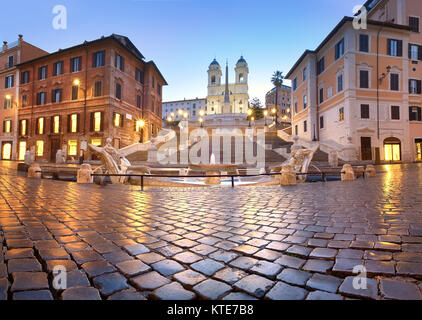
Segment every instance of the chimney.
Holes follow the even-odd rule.
[[[3,44],[2,51],[6,51],[8,49],[7,42],[8,41],[3,41]]]
[[[19,38],[18,41],[20,45],[23,40],[23,35],[21,34],[18,35]]]

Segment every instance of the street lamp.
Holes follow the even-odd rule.
[[[249,122],[249,127],[251,127],[251,118],[253,111],[250,109],[248,109],[247,114],[248,114]]]
[[[267,124],[266,119],[268,115],[268,110],[265,110],[264,112],[265,126],[266,128]]]
[[[143,129],[145,125],[145,121],[141,119],[137,121],[137,128],[140,129],[140,133],[141,135],[139,143],[143,144],[143,140],[144,134]]]
[[[276,123],[277,125],[276,116],[277,118],[276,112],[277,114],[277,110],[274,106],[274,108],[272,108],[271,112],[273,115],[274,120]]]
[[[18,107],[18,105],[16,101],[12,101],[12,96],[9,94],[8,93],[5,97],[5,98],[7,101],[11,101],[12,105],[16,105],[14,106]]]
[[[189,114],[186,112],[183,113],[183,118],[186,119],[189,117]]]
[[[200,118],[199,119],[201,129],[202,127],[203,129],[203,121],[204,121],[202,117]]]
[[[79,79],[74,79],[73,84],[73,85],[78,87],[78,88],[84,92],[84,122],[83,135],[87,134],[86,133],[86,117],[87,99],[87,92],[86,88],[81,87],[81,82]]]

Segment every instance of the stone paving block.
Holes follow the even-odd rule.
[[[203,259],[202,257],[194,253],[187,251],[180,253],[173,256],[173,259],[181,263],[187,264],[191,264],[201,260]]]
[[[211,276],[218,271],[224,268],[224,264],[221,263],[210,259],[206,259],[195,263],[190,266],[191,268],[208,276]]]
[[[67,288],[78,287],[87,287],[91,286],[87,276],[83,271],[79,270],[73,270],[67,273]]]
[[[186,249],[191,248],[197,245],[198,245],[198,243],[194,241],[187,239],[182,239],[173,242],[175,245]]]
[[[7,236],[6,238],[6,243],[8,250],[12,249],[27,248],[31,248],[33,247],[33,243],[31,240],[27,239],[7,239]]]
[[[75,270],[78,268],[75,262],[71,260],[49,260],[47,261],[46,262],[46,267],[48,272],[51,273],[56,266],[64,267],[68,273],[69,272]]]
[[[327,300],[331,301],[336,300],[343,300],[343,297],[340,295],[326,292],[322,291],[312,291],[314,292],[310,292],[308,296],[307,295],[306,300]]]
[[[276,260],[281,257],[282,254],[283,253],[272,250],[266,249],[262,249],[252,256],[260,259],[264,259],[272,262]]]
[[[12,292],[21,291],[49,289],[49,287],[47,278],[47,274],[42,272],[16,272],[12,274],[13,278],[13,283],[11,289]]]
[[[247,273],[241,270],[229,267],[224,269],[217,272],[214,276],[215,279],[223,281],[231,285],[232,285],[248,275]]]
[[[256,275],[250,275],[243,278],[234,284],[234,288],[239,289],[237,290],[243,291],[258,298],[262,298],[269,289],[273,286],[275,282],[267,279],[263,277]]]
[[[376,242],[374,248],[378,250],[382,250],[387,251],[396,252],[401,250],[401,245],[393,243],[387,242]]]
[[[339,278],[333,276],[327,275],[318,274],[315,274],[307,281],[306,285],[308,288],[313,289],[324,291],[332,293],[336,293],[338,288],[341,284],[343,280]]]
[[[38,251],[39,255],[44,261],[51,260],[66,260],[70,259],[70,258],[69,254],[63,249],[61,248],[58,248],[54,249],[43,249]]]
[[[332,240],[327,244],[328,249],[329,248],[338,249],[345,249],[349,248],[351,243],[350,241]]]
[[[337,258],[356,259],[362,259],[364,254],[364,251],[362,250],[350,249],[340,249],[338,252],[336,259]]]
[[[104,260],[104,259],[101,255],[96,252],[92,250],[85,250],[87,251],[83,251],[73,252],[71,253],[73,258],[76,262],[78,265],[82,265],[88,262],[99,261]]]
[[[129,288],[126,278],[119,273],[115,272],[117,273],[111,273],[100,275],[93,279],[93,282],[96,288],[100,291],[102,295],[107,296],[108,296],[116,292]]]
[[[101,260],[99,261],[94,261],[85,263],[82,265],[82,269],[86,272],[89,277],[92,278],[106,273],[110,273],[116,271],[116,268],[114,267],[106,261],[105,260]]]
[[[146,253],[150,252],[150,251],[145,245],[141,244],[132,244],[128,245],[125,245],[124,248],[130,255],[135,256]]]
[[[162,276],[157,272],[153,271],[146,274],[141,275],[131,279],[130,282],[137,288],[141,290],[154,290],[158,288],[171,282],[171,281],[166,278]]]
[[[215,252],[214,252],[209,255],[209,257],[213,259],[221,262],[228,263],[233,260],[239,256],[239,254],[236,254],[236,253],[223,250],[219,250]]]
[[[289,244],[276,241],[273,241],[267,245],[266,248],[267,249],[273,250],[281,252],[285,252],[291,245]]]
[[[273,263],[267,261],[261,260],[255,266],[250,269],[251,272],[273,279],[282,269],[282,268],[279,264]]]
[[[117,269],[127,277],[131,277],[139,275],[150,271],[152,267],[150,267],[141,261],[139,260],[128,260],[130,261],[126,261],[119,263],[116,265]]]
[[[334,265],[332,269],[332,273],[338,275],[342,276],[347,275],[351,275],[355,273],[353,271],[355,267],[356,267],[365,265],[363,260],[355,259],[337,258]]]
[[[422,300],[422,295],[417,285],[413,283],[404,281],[398,281],[390,279],[380,279],[380,291],[382,296],[387,299],[402,300]]]
[[[303,270],[308,271],[310,271],[322,273],[327,273],[328,270],[331,269],[334,264],[334,262],[330,261],[320,260],[310,259],[312,260],[308,260],[303,267]]]
[[[382,275],[395,275],[395,263],[390,261],[384,261],[368,260],[366,261],[365,262],[365,267],[369,276]]]
[[[258,249],[260,248],[249,245],[241,245],[237,247],[232,250],[234,251],[241,254],[252,255],[258,251],[260,250]]]
[[[173,260],[165,259],[167,260],[162,260],[151,265],[152,268],[157,271],[161,274],[165,276],[169,276],[179,272],[185,269],[182,265],[177,262]]]
[[[307,241],[307,246],[312,247],[327,247],[328,243],[328,240],[320,239],[319,239],[312,238]]]
[[[134,289],[128,289],[113,294],[110,296],[109,296],[107,300],[117,300],[134,301],[138,301],[147,300],[147,298],[142,294]]]
[[[254,300],[258,300],[258,299],[247,294],[242,292],[232,292],[224,297],[222,300],[229,301],[241,301]]]
[[[229,241],[221,241],[216,244],[215,243],[215,248],[216,247],[223,250],[231,250],[237,246],[237,244],[233,242]]]
[[[8,277],[8,273],[6,264],[2,263],[0,263],[0,278],[6,278]]]
[[[305,285],[308,280],[312,275],[312,273],[310,273],[294,269],[286,268],[277,276],[277,280],[280,280],[289,284],[291,284],[301,286],[305,286]]]
[[[305,264],[306,260],[299,258],[287,255],[283,255],[278,259],[274,262],[282,266],[289,268],[299,269]]]
[[[35,291],[29,291],[15,292],[13,295],[13,300],[33,300],[37,301],[48,300],[54,300],[52,295],[50,291],[48,290],[39,290]]]
[[[75,288],[70,288],[66,290],[62,293],[62,299],[65,300],[71,300],[75,301],[79,300],[82,301],[86,301],[101,300],[100,294],[98,290],[92,287],[73,287]]]
[[[409,276],[414,277],[422,278],[422,263],[406,262],[401,262],[401,261],[396,264],[397,275]]]
[[[173,278],[179,282],[185,287],[188,289],[192,289],[192,287],[201,282],[205,280],[206,278],[205,276],[195,271],[191,270],[186,270],[181,272],[174,275],[173,274]]]
[[[190,249],[192,251],[199,255],[204,255],[202,256],[208,255],[218,250],[216,247],[211,246],[204,244],[200,244]]]
[[[350,248],[355,249],[364,249],[366,250],[373,249],[375,245],[375,243],[370,241],[352,241]]]
[[[109,253],[103,254],[104,259],[108,261],[110,263],[114,265],[126,261],[134,260],[134,258],[125,252],[121,250],[119,251],[117,251]]]
[[[41,272],[42,270],[41,264],[39,263],[37,259],[33,258],[29,258],[31,259],[13,259],[8,261],[7,268],[9,273],[20,272]]]
[[[296,245],[294,245],[292,246],[286,250],[286,253],[298,256],[303,258],[307,258],[312,250],[312,248],[310,248],[302,246]]]
[[[259,260],[248,257],[247,257],[242,256],[230,262],[229,265],[233,267],[245,270],[249,270],[250,269],[259,262]]]
[[[231,286],[228,285],[222,282],[211,279],[209,279],[200,283],[193,287],[193,289],[202,299],[209,300],[216,300],[221,297],[227,294],[231,291]]]
[[[378,299],[378,284],[376,280],[372,279],[366,279],[366,289],[362,287],[355,288],[354,283],[354,279],[358,286],[363,285],[360,280],[353,276],[349,276],[344,280],[339,289],[339,294],[350,296],[354,298],[374,299]]]
[[[183,288],[183,286],[177,282],[173,282],[169,284],[168,284],[153,291],[151,295],[154,299],[161,300],[193,300],[196,296],[196,294]]]
[[[393,256],[391,252],[382,251],[368,250],[364,252],[364,259],[367,260],[371,260],[388,261],[392,260],[392,256]]]
[[[17,259],[30,258],[35,258],[32,248],[22,248],[20,249],[13,249],[6,251],[5,256],[5,260]]]
[[[394,260],[398,261],[411,262],[422,263],[422,253],[401,252],[400,252],[399,253],[395,253],[393,254]]]
[[[313,249],[309,256],[309,257],[314,258],[329,260],[330,260],[334,259],[337,253],[337,250],[328,248],[316,248],[314,249]]]
[[[294,286],[289,285],[282,282],[277,282],[273,288],[269,291],[265,297],[266,299],[273,300],[303,300],[307,296],[308,292],[307,290]]]
[[[72,243],[64,244],[64,247],[67,251],[71,253],[74,252],[87,250],[91,250],[91,248],[88,243],[84,242],[81,241],[81,242]]]
[[[162,254],[163,255],[168,258],[173,256],[181,252],[183,252],[183,249],[179,247],[171,245],[167,245],[157,249],[158,253]]]
[[[7,278],[0,278],[0,301],[8,300],[7,299],[7,294],[9,286],[9,282]]]

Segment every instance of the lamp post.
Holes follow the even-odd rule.
[[[249,122],[249,129],[251,126],[251,119],[252,113],[253,113],[251,109],[248,109],[247,114],[248,114]]]
[[[268,110],[265,110],[264,113],[265,127],[267,126],[267,122],[266,121],[268,114]]]
[[[11,101],[12,107],[14,104],[17,108],[18,106],[18,105],[16,101],[12,101],[12,96],[9,94],[8,93],[5,97],[5,98],[7,101]]]
[[[276,116],[277,118],[276,112],[277,114],[277,110],[274,106],[271,111],[271,112],[273,116],[273,118],[277,125],[277,119]]]
[[[84,89],[81,85],[81,83],[79,79],[75,79],[73,82],[74,86],[76,86],[81,90],[84,92],[84,118],[83,135],[87,134],[86,133],[86,117],[87,99],[87,93],[86,86]]]
[[[139,143],[143,144],[143,140],[144,134],[143,129],[145,125],[145,121],[141,119],[137,121],[137,126],[140,130],[140,134],[141,134]]]

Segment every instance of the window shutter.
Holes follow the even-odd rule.
[[[77,114],[77,130],[76,130],[79,134],[80,130],[80,114]]]
[[[78,71],[81,71],[82,69],[82,57],[79,57],[78,60]]]
[[[70,133],[71,131],[71,115],[68,115],[67,118],[67,132]]]
[[[421,121],[422,120],[421,117],[421,109],[422,108],[418,107],[417,108],[418,119],[416,120]]]
[[[57,91],[53,89],[52,92],[52,98],[51,99],[52,103],[55,103],[56,101],[56,92],[54,91]]]
[[[392,41],[391,39],[387,39],[387,55],[391,55],[391,41]]]
[[[104,131],[104,112],[101,112],[101,117],[100,130],[103,131]]]
[[[396,42],[398,42],[398,49],[397,47],[398,55],[399,57],[403,56],[403,42],[404,41],[400,40]]]
[[[411,59],[411,52],[412,44],[409,43],[408,48],[408,58]]]
[[[3,133],[5,133],[5,130],[6,122],[7,121],[3,120]]]
[[[422,82],[421,80],[417,80],[417,94],[421,94],[422,92],[421,88],[422,86]]]
[[[11,87],[14,87],[14,75],[12,75],[11,78],[12,82],[11,80]]]
[[[125,69],[125,60],[122,56],[121,58],[121,71],[124,71]]]
[[[418,46],[418,60],[421,60],[422,62],[422,46]]]
[[[90,114],[90,131],[93,132],[94,130],[94,114],[92,111]]]
[[[93,53],[92,56],[92,66],[93,68],[96,67],[96,53]]]
[[[120,120],[120,125],[123,129],[124,125],[124,119],[123,115],[121,115]]]

